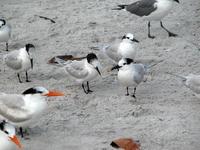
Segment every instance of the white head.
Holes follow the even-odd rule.
[[[5,133],[8,137],[10,141],[11,141],[15,144],[20,148],[22,148],[21,144],[20,143],[20,142],[16,136],[16,131],[14,126],[4,121],[3,120],[0,124],[0,130]]]
[[[127,66],[133,63],[133,59],[127,58],[123,58],[117,63],[119,64],[115,66],[110,70],[118,69],[123,68],[121,67]]]
[[[41,87],[32,87],[34,88],[30,88],[23,92],[22,94],[25,95],[29,95],[27,94],[31,95],[35,95],[48,96],[48,97],[53,96],[63,96],[65,95],[61,92],[57,91],[52,91],[45,89],[47,88]]]
[[[140,42],[136,39],[135,39],[133,34],[132,33],[128,33],[122,37],[123,42],[124,41],[135,42],[139,43]]]

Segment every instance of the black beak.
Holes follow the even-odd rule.
[[[113,67],[112,66],[111,71],[117,69],[117,71],[120,67],[121,69],[121,66],[117,65]]]
[[[98,68],[99,67],[94,68],[96,69],[100,76],[101,76],[101,74]]]
[[[30,59],[31,65],[32,70],[33,68],[33,58]]]
[[[174,0],[175,2],[180,3],[179,0]]]
[[[140,42],[136,39],[134,37],[132,41],[135,42],[139,43]]]

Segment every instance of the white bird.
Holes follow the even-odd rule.
[[[0,115],[6,120],[14,125],[18,127],[20,127],[20,131],[23,138],[23,136],[22,127],[26,127],[32,123],[33,123],[41,118],[39,118],[41,114],[47,107],[47,102],[45,99],[46,97],[55,96],[64,96],[64,94],[58,91],[50,91],[46,89],[43,87],[34,87],[28,89],[21,94],[9,94],[1,93],[0,96]]]
[[[91,47],[94,49],[99,49],[108,57],[113,61],[116,63],[118,63],[121,58],[130,58],[134,60],[136,55],[136,47],[135,43],[137,42],[138,43],[140,42],[136,39],[135,39],[133,34],[129,33],[128,33],[121,38],[123,39],[117,39],[110,43],[109,45],[101,47]]]
[[[200,97],[200,75],[189,74],[188,76],[177,75],[172,73],[167,73],[174,76],[180,78],[182,82],[184,85],[195,93],[197,97]]]
[[[178,35],[171,32],[163,26],[162,19],[163,18],[169,13],[172,8],[173,4],[173,2],[175,2],[179,3],[179,0],[141,0],[136,2],[135,2],[131,4],[125,5],[118,5],[118,8],[114,8],[113,10],[124,10],[141,17],[144,17],[144,19],[148,20],[148,37],[151,38],[155,38],[155,36],[152,36],[150,33],[150,21],[160,21],[160,26],[167,32],[170,37],[172,36],[176,36]]]
[[[114,66],[111,70],[118,69],[118,79],[121,84],[125,86],[126,86],[127,91],[126,96],[130,95],[129,94],[129,89],[127,88],[131,87],[129,86],[134,87],[134,92],[132,96],[135,98],[136,98],[135,93],[136,95],[136,89],[139,84],[144,80],[144,75],[146,74],[147,68],[145,65],[141,64],[134,64],[132,59],[126,58],[124,58],[119,61],[118,65]]]
[[[11,36],[11,26],[9,24],[8,25],[4,19],[0,19],[0,42],[6,42],[6,49],[8,52],[8,42]]]
[[[16,131],[14,126],[4,121],[3,120],[0,124],[0,150],[17,150],[18,148],[22,148],[22,146],[20,142],[16,136]]]
[[[82,84],[82,87],[85,93],[87,94],[93,92],[92,90],[91,92],[89,85],[89,81],[90,81],[97,77],[98,74],[101,75],[99,68],[101,67],[97,57],[96,54],[92,53],[90,53],[85,57],[77,58],[73,58],[74,57],[73,56],[69,55],[61,56],[57,56],[50,60],[51,61],[54,59],[57,61],[52,63],[58,63],[65,67],[64,68],[67,74],[74,78],[77,82]],[[65,57],[69,58],[69,56],[71,56],[72,58],[68,59],[70,60],[64,59]],[[87,83],[87,91],[85,88],[85,83]]]
[[[8,67],[12,69],[16,72],[20,83],[22,83],[20,76],[20,73],[24,71],[26,72],[26,82],[30,82],[28,78],[28,73],[27,71],[32,68],[33,68],[33,59],[30,54],[30,48],[35,48],[34,45],[30,44],[26,44],[25,47],[18,50],[15,50],[10,52],[4,56],[4,62]]]

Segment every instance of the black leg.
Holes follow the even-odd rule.
[[[129,94],[129,90],[128,87],[126,88],[127,92],[125,95],[126,96],[130,95]]]
[[[169,37],[174,37],[178,36],[178,35],[171,32],[163,26],[162,21],[160,21],[160,26],[166,31],[167,31]]]
[[[152,36],[150,33],[150,29],[151,25],[150,24],[150,20],[148,23],[148,37],[154,39],[155,37],[156,36]]]
[[[85,93],[87,94],[89,93],[85,90],[84,83],[82,83],[82,87]]]
[[[92,93],[94,91],[90,90],[89,86],[89,82],[87,80],[87,89],[88,87],[87,91],[88,93]]]
[[[17,74],[19,82],[22,83],[21,79],[20,78],[20,74],[19,73]]]
[[[23,138],[24,136],[22,127],[19,128],[21,137]]]
[[[26,82],[31,82],[28,78],[28,74],[26,70]]]
[[[8,51],[8,43],[6,41],[6,51]]]
[[[135,93],[136,95],[136,86],[134,89],[134,93],[133,93],[132,97],[136,98]]]

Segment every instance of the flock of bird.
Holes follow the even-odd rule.
[[[0,117],[4,119],[0,124],[0,141],[5,141],[0,143],[1,150],[13,150],[17,148],[23,148],[16,136],[15,127],[18,127],[22,137],[24,137],[23,127],[27,127],[38,118],[38,117],[47,107],[46,97],[55,96],[64,96],[63,92],[47,90],[45,87],[33,87],[26,90],[21,94],[12,94],[0,93]],[[118,70],[117,76],[119,81],[126,89],[126,96],[130,95],[136,99],[136,87],[142,82],[147,71],[151,66],[143,65],[145,64],[135,62],[136,52],[136,44],[140,42],[131,33],[127,33],[121,39],[117,39],[108,45],[101,47],[96,47],[115,63],[118,63],[110,70]],[[69,55],[62,55],[53,57],[49,62],[51,64],[57,64],[63,67],[68,75],[72,77],[82,85],[83,91],[87,94],[94,92],[90,89],[89,82],[99,75],[101,76],[101,66],[97,55],[93,53],[89,53],[86,57],[76,57]],[[150,31],[150,21],[160,21],[160,26],[167,32],[169,37],[173,36],[174,37],[178,35],[171,32],[163,26],[162,20],[170,11],[175,1],[179,4],[179,0],[141,0],[128,5],[118,5],[118,7],[112,10],[125,10],[140,17],[145,18],[148,22],[148,38],[155,38]],[[20,73],[25,72],[26,76],[26,82],[30,82],[28,75],[28,71],[32,68],[34,63],[31,55],[32,51],[35,47],[33,44],[28,43],[21,49],[8,52],[3,58],[5,65],[16,72],[19,82],[23,82],[20,76]],[[196,75],[182,76],[171,73],[168,74],[181,78],[184,84],[196,93],[200,95],[200,76]],[[8,42],[11,36],[11,26],[4,19],[0,19],[0,42],[6,42],[6,51],[8,51]],[[129,87],[135,88],[132,94],[129,93]]]

